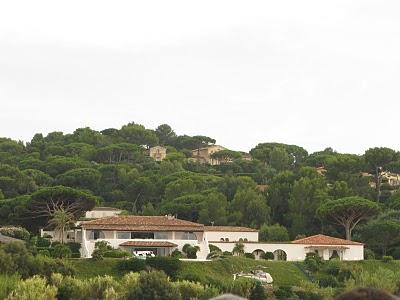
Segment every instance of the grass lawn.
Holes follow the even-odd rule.
[[[182,266],[178,273],[178,279],[187,279],[206,283],[227,284],[233,279],[233,273],[248,272],[253,270],[260,269],[270,273],[277,285],[297,285],[301,280],[308,280],[301,271],[292,262],[270,261],[255,260],[251,259],[235,257],[226,258],[209,262],[194,262],[182,261]],[[117,266],[119,259],[106,258],[108,259],[97,261],[89,259],[71,259],[70,261],[76,270],[76,277],[81,278],[89,278],[101,275],[110,275],[119,278],[123,276],[122,272],[118,271]]]
[[[124,275],[117,269],[117,264],[120,259],[110,258],[105,258],[105,259],[97,261],[90,259],[71,259],[70,262],[76,270],[76,277],[82,279],[105,275],[109,275],[118,278]]]
[[[184,278],[212,283],[216,282],[221,283],[228,282],[233,279],[233,273],[246,272],[258,269],[263,270],[271,274],[276,285],[297,285],[303,280],[307,281],[308,280],[300,270],[296,266],[293,262],[273,261],[266,261],[235,257],[231,257],[209,262],[184,262],[181,269],[178,274],[178,278]]]
[[[281,286],[287,285],[290,286],[296,286],[302,281],[308,281],[308,278],[297,268],[296,263],[291,262],[256,260],[240,257],[228,257],[223,259],[207,262],[196,262],[182,261],[182,266],[178,272],[177,279],[184,279],[223,286],[230,283],[233,278],[233,273],[246,272],[258,269],[263,270],[271,274],[276,285]],[[101,275],[109,275],[119,279],[125,274],[117,270],[117,264],[120,259],[107,258],[107,259],[96,261],[89,259],[71,259],[70,261],[76,270],[76,277],[81,278],[89,278]],[[369,272],[373,272],[379,268],[384,268],[396,271],[400,269],[400,261],[384,262],[377,260],[366,260],[357,262],[343,262],[341,263],[363,269]]]
[[[345,264],[353,266],[357,268],[361,268],[364,270],[372,273],[373,272],[380,268],[388,269],[392,271],[396,271],[400,270],[400,260],[395,260],[388,262],[384,262],[380,260],[363,260],[365,261],[351,262],[342,262],[342,264]]]

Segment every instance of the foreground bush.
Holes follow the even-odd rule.
[[[120,271],[129,272],[138,272],[142,271],[146,269],[146,261],[141,259],[136,258],[132,258],[128,260],[123,260],[119,261],[117,267]]]
[[[304,264],[307,270],[314,272],[318,271],[321,267],[323,263],[322,258],[316,253],[312,253],[312,252],[306,254],[306,259],[304,260]]]
[[[19,276],[15,275],[9,276],[4,275],[0,275],[0,299],[4,299],[16,288],[20,281],[20,280]]]
[[[246,278],[240,278],[238,279],[233,281],[229,291],[230,293],[246,298],[250,298],[253,289],[255,288],[256,282],[255,280]]]
[[[216,288],[208,286],[204,286],[199,283],[196,283],[188,281],[179,281],[172,284],[179,290],[182,300],[194,300],[192,299],[201,300],[207,300],[216,296],[219,295],[219,290]]]
[[[24,228],[15,226],[7,226],[5,227],[0,227],[0,233],[6,236],[12,237],[18,239],[28,241],[30,237],[30,233]]]
[[[179,259],[171,257],[165,257],[158,256],[154,257],[150,257],[145,260],[147,266],[148,266],[155,269],[164,271],[167,275],[173,278],[176,278],[178,272],[181,267],[181,262]]]
[[[293,292],[291,287],[287,286],[281,286],[283,287],[278,287],[278,288],[274,290],[274,294],[277,299],[288,299],[293,297]]]
[[[392,262],[393,261],[393,257],[391,256],[383,256],[382,259],[382,261],[388,263],[388,262]]]
[[[299,287],[293,287],[293,291],[296,296],[300,299],[309,300],[316,300],[331,299],[333,298],[334,290],[331,288],[321,288],[317,285],[315,283],[303,281],[304,282],[301,282]]]
[[[27,279],[24,281],[19,282],[15,289],[6,299],[9,300],[55,300],[57,293],[57,288],[52,285],[48,285],[46,279],[38,276],[34,276],[34,277]]]
[[[58,244],[56,245],[55,245],[51,252],[51,256],[55,258],[69,258],[72,256],[72,252],[71,249],[67,246],[62,244]]]
[[[345,282],[346,289],[352,289],[358,287],[369,287],[381,289],[385,290],[391,293],[395,293],[399,291],[400,283],[400,271],[395,272],[387,269],[379,268],[377,270],[373,270],[373,272],[369,272],[364,270],[358,272],[354,272],[353,277],[349,279]]]
[[[245,258],[254,259],[255,259],[255,255],[252,253],[245,253],[244,256]]]
[[[124,258],[129,257],[132,255],[126,251],[118,249],[114,249],[112,250],[108,250],[103,253],[103,257],[106,258]]]
[[[156,299],[171,300],[178,300],[182,299],[179,291],[169,280],[165,273],[157,271],[154,271],[149,273],[145,272],[141,272],[136,285],[133,289],[128,291],[126,296],[128,300],[152,300]]]
[[[97,299],[118,299],[118,292],[120,289],[120,284],[112,277],[107,275],[105,276],[100,276],[88,279],[89,280],[81,280],[68,276],[64,277],[60,274],[53,274],[51,278],[52,284],[58,288],[57,299],[62,300],[72,299],[76,300]]]
[[[42,275],[49,278],[51,274],[56,272],[66,275],[70,275],[74,274],[74,269],[68,262],[58,259],[54,259],[41,255],[35,257],[28,251],[23,243],[18,242],[16,243],[11,243],[0,246],[0,273],[5,274],[11,274],[18,273],[23,278],[27,278],[34,275]]]

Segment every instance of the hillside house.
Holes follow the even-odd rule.
[[[364,244],[323,235],[317,235],[289,242],[260,242],[257,230],[251,228],[236,226],[205,226],[201,224],[178,219],[172,216],[122,216],[116,215],[91,220],[78,222],[73,230],[69,232],[69,241],[81,243],[81,255],[85,258],[91,258],[97,241],[107,241],[113,248],[125,250],[132,253],[139,251],[151,251],[154,255],[168,256],[175,250],[181,251],[184,245],[198,246],[200,250],[197,254],[198,259],[206,259],[210,252],[209,245],[215,245],[223,251],[232,252],[237,243],[242,243],[246,252],[253,253],[258,260],[265,252],[273,252],[275,260],[301,261],[305,259],[307,253],[312,252],[318,253],[325,260],[335,257],[341,260],[363,260]],[[57,240],[58,236],[54,235],[52,239]]]
[[[227,148],[217,145],[211,145],[209,146],[192,150],[192,160],[196,161],[200,163],[204,163],[212,165],[219,165],[221,162],[217,159],[213,159],[212,156],[213,153],[223,150],[227,150]]]
[[[187,244],[194,246],[199,246],[200,250],[197,255],[200,258],[206,258],[209,252],[204,230],[204,225],[174,218],[173,216],[117,216],[88,221],[81,222],[77,242],[81,242],[81,253],[83,257],[91,257],[97,241],[106,240],[113,248],[120,248],[129,252],[140,251],[152,251],[155,255],[166,256],[171,254],[173,250],[177,249],[181,251],[183,246]]]
[[[154,146],[149,149],[149,156],[153,158],[156,161],[160,162],[164,160],[166,158],[167,154],[167,150],[165,147],[161,146]]]

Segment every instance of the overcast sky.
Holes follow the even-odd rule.
[[[38,132],[63,131],[70,134],[76,128],[89,126],[94,129],[116,128],[133,121],[152,129],[163,123],[169,123],[178,134],[207,135],[217,139],[217,143],[233,149],[247,151],[260,142],[280,142],[300,145],[311,151],[321,150],[329,146],[341,152],[363,153],[365,149],[374,146],[387,146],[400,150],[399,128],[400,98],[400,1],[347,1],[232,1],[70,1],[30,1],[2,1],[0,7],[0,135],[28,141]]]

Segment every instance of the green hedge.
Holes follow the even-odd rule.
[[[128,257],[131,255],[127,252],[122,250],[108,250],[103,253],[103,257],[114,258],[123,258]]]
[[[149,257],[144,260],[144,259],[133,258],[125,260],[118,262],[117,268],[121,271],[127,271],[138,272],[146,269],[147,268],[151,268],[163,271],[169,276],[173,278],[176,278],[178,272],[181,267],[181,262],[179,259],[172,257],[163,257],[160,256],[156,257]]]
[[[150,267],[155,269],[164,271],[167,275],[173,278],[176,278],[177,273],[181,267],[181,262],[179,259],[171,257],[165,257],[157,256],[155,257],[150,257],[145,260],[146,261],[146,265]]]
[[[139,272],[146,269],[146,261],[142,259],[132,258],[133,259],[126,260],[122,260],[118,262],[117,267],[120,271],[129,272]]]

